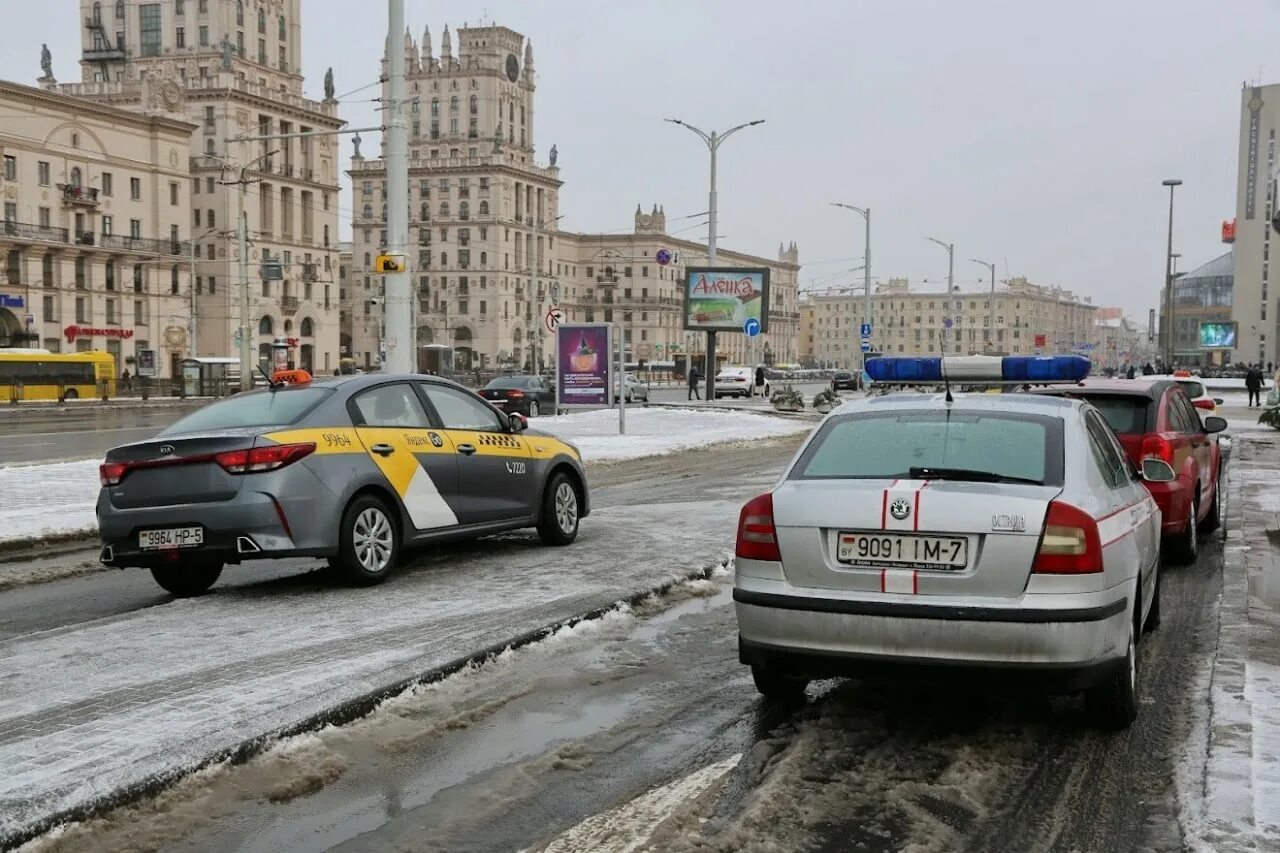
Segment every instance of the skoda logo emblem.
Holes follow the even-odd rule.
[[[172,445],[164,444],[159,447],[159,453],[162,455],[169,455],[173,453],[175,449]]]
[[[904,520],[910,515],[911,509],[910,505],[906,499],[898,499],[893,501],[890,508],[890,512],[894,519],[900,520]]]

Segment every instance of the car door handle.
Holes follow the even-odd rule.
[[[380,444],[376,444],[370,447],[370,452],[380,455],[384,457],[388,456],[394,452],[395,448],[387,444],[384,443]]]
[[[460,453],[467,455],[471,455],[475,454],[477,450],[475,446],[470,444],[459,444],[456,449]]]

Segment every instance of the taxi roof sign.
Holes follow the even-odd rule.
[[[1091,370],[1090,359],[1077,355],[1038,356],[884,357],[868,359],[866,366],[867,373],[874,382],[893,384],[934,384],[950,381],[960,382],[1075,383],[1087,377]]]

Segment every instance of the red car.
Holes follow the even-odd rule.
[[[1174,380],[1137,378],[1132,380],[1087,380],[1078,387],[1056,388],[1038,392],[1086,399],[1100,411],[1136,467],[1143,472],[1143,479],[1162,513],[1162,530],[1167,554],[1176,562],[1193,563],[1199,551],[1199,534],[1213,532],[1220,524],[1220,493],[1221,451],[1214,435],[1228,426],[1224,418],[1208,415],[1202,419],[1181,385]]]

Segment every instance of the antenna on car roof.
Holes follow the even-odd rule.
[[[953,404],[954,400],[951,389],[945,360],[943,360],[941,370],[945,391],[945,402]]]
[[[285,385],[284,381],[279,381],[269,374],[260,363],[257,368],[267,381],[268,386],[271,390],[275,390]]]

